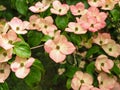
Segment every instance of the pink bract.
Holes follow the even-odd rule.
[[[14,74],[19,78],[24,78],[29,74],[31,65],[32,65],[35,60],[35,59],[31,57],[31,58],[28,59],[24,58],[23,58],[16,56],[15,61],[12,62],[11,67],[12,71],[16,73]]]
[[[95,67],[96,65],[97,70],[102,71],[102,70],[107,73],[110,73],[110,68],[111,70],[114,64],[114,62],[112,60],[108,59],[108,57],[104,55],[99,55],[101,56],[98,56],[95,62]]]
[[[69,10],[69,6],[66,4],[61,4],[61,2],[57,0],[55,0],[52,4],[53,8],[50,9],[51,13],[59,15],[62,15],[60,16],[67,14],[68,10]]]
[[[99,45],[103,45],[106,44],[111,41],[111,37],[109,33],[98,33],[98,35],[93,37],[93,43],[95,43]]]
[[[120,45],[119,44],[115,44],[117,43],[113,40],[111,40],[106,44],[102,45],[103,50],[109,55],[114,57],[118,57],[120,54]]]
[[[101,7],[102,3],[103,5],[103,0],[88,0],[88,4],[91,6],[96,7]]]
[[[112,77],[103,72],[102,72],[98,75],[98,79],[97,77],[99,84],[99,88],[102,90],[110,90],[115,86],[116,82],[116,78],[114,76]]]
[[[75,34],[84,34],[88,31],[82,27],[79,23],[71,22],[68,24],[68,28],[65,29],[65,31],[72,32]]]
[[[49,4],[45,5],[46,4],[42,3],[40,1],[36,3],[35,6],[33,6],[29,7],[29,10],[35,13],[43,12],[47,10],[48,9],[50,5]]]
[[[12,29],[13,30],[18,34],[26,34],[28,32],[26,30],[29,24],[29,22],[25,21],[23,21],[20,19],[16,17],[14,17],[14,19],[13,17],[9,23],[8,21],[8,23]]]
[[[77,71],[73,77],[72,81],[71,82],[71,87],[75,90],[80,90],[78,88],[80,88],[82,85],[84,89],[85,88],[92,87],[93,79],[91,75],[87,73],[83,73],[82,71]],[[86,86],[84,88],[83,84],[84,85]],[[87,86],[88,86],[89,87],[87,87]],[[80,89],[81,90],[83,89]]]
[[[12,58],[12,54],[13,50],[12,48],[8,50],[1,49],[3,50],[0,50],[0,63],[6,62]]]
[[[4,83],[4,82],[8,77],[10,73],[10,66],[6,63],[0,63],[0,83]]]
[[[84,4],[81,2],[80,2],[75,5],[71,5],[70,7],[70,11],[71,11],[73,15],[77,16],[80,15],[84,15],[87,11],[85,8]]]
[[[50,58],[52,59],[57,63],[64,61],[66,57],[66,55],[71,54],[75,51],[75,47],[74,46],[71,42],[67,41],[66,37],[63,35],[59,35],[59,34],[57,31],[58,35],[57,33],[53,40],[47,40],[49,41],[45,42],[44,47],[45,51],[49,53]]]
[[[0,35],[0,46],[6,50],[10,49],[15,46],[12,44],[17,41],[20,41],[20,38],[18,38],[16,33],[12,30],[9,30],[6,34]]]

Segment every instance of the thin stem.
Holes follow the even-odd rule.
[[[29,49],[34,49],[39,48],[45,46],[43,45],[38,45],[40,46],[36,46]]]

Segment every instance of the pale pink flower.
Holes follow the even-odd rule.
[[[53,8],[50,9],[51,13],[59,15],[62,15],[60,16],[67,14],[68,10],[69,10],[69,6],[66,4],[61,4],[61,2],[57,0],[55,0],[52,4]]]
[[[43,34],[48,35],[51,33],[53,33],[56,29],[57,31],[57,27],[53,24],[53,18],[50,16],[46,16],[48,17],[38,19],[37,22],[40,24],[38,24],[40,28],[38,31],[42,31]]]
[[[116,81],[116,77],[107,75],[106,73],[102,72],[97,76],[99,77],[97,77],[99,84],[99,88],[102,90],[111,90],[115,85]]]
[[[79,23],[71,22],[68,24],[68,28],[65,29],[65,31],[72,32],[76,34],[84,34],[88,31],[84,29]]]
[[[1,49],[3,50],[0,50],[0,63],[6,62],[12,58],[12,54],[13,50],[12,48],[8,50]]]
[[[114,65],[114,62],[112,60],[108,59],[108,57],[104,55],[99,55],[101,56],[98,56],[95,62],[95,68],[96,66],[97,70],[102,71],[103,70],[105,72],[110,73],[110,68],[111,70]]]
[[[28,29],[27,28],[29,24],[29,22],[25,21],[23,21],[20,19],[16,17],[13,17],[15,18],[11,18],[13,19],[9,22],[8,23],[12,29],[13,30],[18,34],[26,34],[28,32],[24,29]]]
[[[116,82],[114,86],[111,90],[120,90],[120,83]]]
[[[50,4],[44,5],[46,4],[42,3],[40,1],[36,3],[35,6],[33,6],[29,7],[29,10],[35,13],[43,12],[47,10],[49,8]]]
[[[87,87],[83,87],[83,88],[87,88],[88,85],[88,88],[90,86],[91,88],[93,81],[93,79],[91,75],[87,73],[84,73],[80,71],[77,71],[73,77],[72,81],[71,82],[71,87],[75,90],[79,90],[79,88],[83,85],[85,85]],[[80,90],[82,90],[81,88]]]
[[[30,71],[30,67],[31,67],[35,60],[34,58],[30,57],[29,59],[25,58],[23,58],[16,56],[15,61],[14,60],[11,64],[11,68],[14,73],[15,71],[15,75],[19,78],[24,78],[28,75]]]
[[[35,15],[31,15],[33,16],[30,16],[29,21],[30,23],[28,27],[27,28],[27,29],[34,30],[39,30],[40,28],[38,24],[40,24],[36,21],[39,19],[39,16]]]
[[[0,63],[0,83],[4,83],[4,82],[8,77],[10,73],[10,66],[6,63]]]
[[[101,7],[102,3],[103,4],[102,0],[88,0],[88,4],[91,6],[96,7]]]
[[[103,90],[96,87],[93,87],[89,90]]]
[[[90,7],[85,15],[83,15],[79,18],[76,18],[77,22],[80,23],[81,26],[86,29],[92,32],[95,32],[105,27],[106,24],[105,19],[107,18],[107,14],[102,12],[99,12],[99,9],[95,7]]]
[[[9,29],[9,27],[8,23],[4,24],[6,25],[0,24],[0,34],[6,34]]]
[[[111,37],[109,33],[98,33],[98,35],[93,37],[93,43],[95,43],[99,45],[103,45],[109,43],[107,42],[111,41]]]
[[[88,9],[87,16],[89,19],[93,18],[91,19],[95,18],[96,20],[96,22],[102,22],[100,23],[104,22],[107,17],[107,13],[103,12],[100,12],[98,8],[94,7],[89,7]]]
[[[115,43],[115,42],[116,41],[112,40],[110,41],[106,44],[102,45],[103,50],[109,55],[114,57],[118,57],[120,54],[120,45]]]
[[[45,42],[44,47],[45,51],[49,53],[50,58],[57,63],[64,61],[66,57],[66,55],[72,54],[75,50],[75,48],[73,44],[71,42],[67,41],[66,37],[63,35],[59,35],[59,32],[58,35],[55,36],[53,40],[47,40],[49,41]]]
[[[84,15],[87,11],[85,8],[84,4],[81,2],[80,2],[75,5],[71,5],[70,7],[70,11],[71,11],[73,15],[77,16],[78,15]]]
[[[45,5],[49,5],[54,1],[56,0],[42,0],[42,3]]]
[[[78,90],[92,90],[90,89],[94,86],[90,85],[81,85],[80,89]]]
[[[116,4],[117,4],[119,0],[103,0],[103,3],[101,9],[106,10],[112,10]]]
[[[10,49],[15,46],[12,44],[17,41],[21,41],[20,40],[17,36],[17,35],[13,30],[9,30],[6,34],[2,35],[0,35],[0,46],[6,50]]]

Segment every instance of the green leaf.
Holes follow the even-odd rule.
[[[67,4],[72,5],[77,3],[81,1],[79,0],[66,0]]]
[[[44,68],[41,62],[39,61],[41,60],[36,59],[32,66],[36,67],[38,69],[43,73],[44,73]]]
[[[18,12],[23,15],[26,15],[28,10],[28,6],[26,0],[16,0],[16,3],[15,4]]]
[[[109,12],[111,13],[111,14],[113,18],[113,21],[118,21],[119,18],[120,20],[120,11],[119,13],[120,8],[115,8]]]
[[[70,37],[71,41],[75,44],[79,46],[81,42],[81,40],[80,35],[76,35],[72,33],[71,32]]]
[[[67,67],[65,75],[70,78],[72,78],[74,74],[78,69],[77,67],[73,66],[72,67],[71,65]]]
[[[30,48],[28,44],[22,41],[14,43],[15,47],[14,45],[14,53],[18,56],[24,58],[29,58],[31,56],[31,52]]]
[[[4,83],[0,83],[0,90],[9,90],[8,84],[5,82]]]
[[[42,37],[41,41],[46,41],[50,39],[51,39],[53,38],[47,35],[46,35]]]
[[[86,71],[86,72],[92,75],[94,74],[95,70],[95,62],[91,62],[88,66],[87,64]]]
[[[26,84],[31,87],[36,87],[39,83],[40,82],[43,69],[43,67],[40,61],[39,60],[35,60],[34,64],[32,65],[31,70],[29,74],[25,79]]]
[[[41,32],[35,31],[29,31],[28,35],[27,33],[28,40],[28,44],[29,42],[30,46],[36,46],[40,44],[41,43],[41,39],[43,35]]]
[[[69,20],[67,16],[57,16],[55,20],[55,22],[57,26],[60,30],[63,30],[67,27],[68,23]]]
[[[67,79],[66,86],[68,90],[71,88],[71,79],[69,79],[71,78]]]
[[[113,67],[111,70],[113,72],[117,75],[119,76],[120,74],[120,68],[118,68],[118,67],[115,63]]]
[[[94,46],[92,46],[87,52],[86,57],[87,59],[92,55],[100,51],[100,47],[96,45]]]

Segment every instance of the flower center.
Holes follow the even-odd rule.
[[[36,25],[35,23],[32,24],[34,28]]]
[[[103,81],[101,81],[100,84],[103,85]]]
[[[0,69],[0,73],[4,73],[4,69]]]
[[[18,27],[16,27],[17,32],[20,28]]]
[[[45,30],[48,26],[46,25],[44,25]]]
[[[104,63],[101,63],[101,66],[104,66]]]
[[[63,9],[59,9],[59,12],[63,11],[61,10]]]
[[[56,46],[56,49],[59,50],[60,48],[60,46]]]
[[[78,27],[75,27],[75,31],[78,31]]]
[[[5,53],[4,51],[3,56],[6,57],[7,55],[6,51]]]
[[[11,44],[14,42],[11,40],[9,40],[8,43]]]
[[[112,48],[109,48],[110,53],[112,50]]]
[[[99,43],[102,44],[104,42],[100,40]]]
[[[78,10],[78,13],[80,13],[80,10]]]
[[[23,67],[24,65],[24,63],[21,63],[20,66]]]
[[[94,27],[94,24],[91,24],[91,27]]]
[[[84,83],[84,80],[80,80],[81,83]]]

